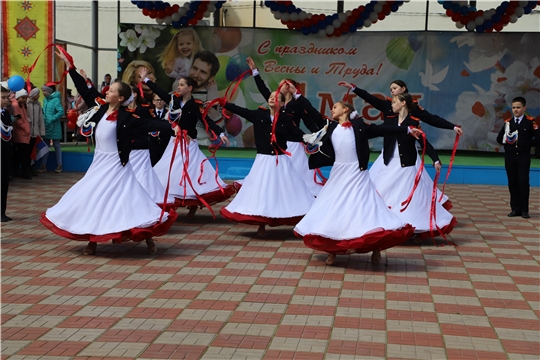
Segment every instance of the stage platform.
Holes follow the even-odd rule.
[[[458,151],[447,183],[456,184],[508,185],[504,165],[504,154],[500,153],[475,152],[470,151]],[[242,179],[249,173],[256,154],[255,149],[225,149],[218,149],[217,156],[219,167],[219,175],[226,180],[233,180]],[[82,144],[77,145],[67,144],[62,146],[63,154],[63,167],[65,172],[85,172],[91,164],[93,157],[93,147]],[[540,187],[540,159],[533,157],[531,164],[530,185]],[[440,181],[443,182],[446,176],[451,153],[450,151],[439,151],[439,156],[443,164],[443,168]],[[47,167],[51,172],[55,167],[55,154],[50,154]],[[427,157],[427,172],[433,177],[435,172],[430,159]],[[370,159],[370,165],[380,154],[376,152],[372,152]],[[330,167],[322,168],[322,174],[328,178]],[[210,152],[203,148],[204,153],[209,156]],[[215,167],[215,160],[211,159],[212,163]]]

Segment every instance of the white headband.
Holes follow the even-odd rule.
[[[123,106],[127,106],[131,103],[132,103],[134,99],[134,95],[135,94],[131,93],[130,97],[120,105]]]
[[[355,109],[354,111],[350,113],[350,118],[351,120],[357,118],[359,115],[357,111]]]

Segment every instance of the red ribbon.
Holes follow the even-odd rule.
[[[26,80],[27,90],[29,94],[31,90],[31,85],[30,76],[36,65],[40,57],[45,51],[51,47],[55,47],[66,56],[70,64],[70,66],[63,73],[60,80],[57,82],[51,81],[50,84],[53,85],[57,85],[61,83],[69,71],[69,69],[74,68],[74,62],[72,57],[64,48],[59,45],[55,44],[48,44],[43,50],[36,58],[30,69],[29,67],[28,75]]]
[[[144,84],[141,82],[140,81],[137,85],[138,88],[140,93],[141,98],[145,99],[144,98],[144,94],[142,85]]]
[[[459,134],[456,133],[456,135],[450,160],[445,180],[443,184],[443,185],[440,198],[439,197],[439,202],[441,201],[444,195],[444,192],[445,186],[448,180],[453,164],[453,163],[457,149],[458,144],[459,140]]]
[[[347,91],[347,92],[344,96],[342,101],[344,102],[348,102],[348,97],[351,89],[349,88]]]
[[[326,184],[327,180],[324,176],[319,168],[318,168],[313,171],[314,177],[314,181],[315,183],[323,186]],[[318,178],[322,178],[321,179],[319,182]]]
[[[414,183],[413,188],[410,194],[407,199],[403,202],[401,203],[402,209],[399,211],[401,212],[405,211],[409,205],[412,200],[415,191],[420,181],[423,172],[424,166],[424,160],[426,149],[426,137],[424,133],[422,131],[421,136],[423,141],[423,145],[421,161],[421,165],[420,165],[416,174]]]

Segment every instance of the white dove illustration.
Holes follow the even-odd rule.
[[[438,91],[440,89],[434,85],[443,81],[447,75],[449,66],[447,66],[442,70],[436,74],[433,74],[433,68],[430,62],[426,59],[426,73],[422,72],[419,73],[421,80],[422,85],[429,88],[430,90],[434,90]]]

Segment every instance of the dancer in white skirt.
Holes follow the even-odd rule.
[[[309,157],[310,168],[333,165],[329,178],[310,210],[294,229],[297,236],[302,237],[305,245],[313,249],[329,253],[326,263],[330,265],[334,264],[337,254],[373,252],[371,262],[379,264],[381,256],[380,251],[402,243],[412,236],[414,228],[391,212],[376,191],[367,170],[370,153],[368,139],[390,133],[407,134],[409,129],[382,125],[370,125],[365,123],[362,118],[349,119],[355,112],[351,104],[340,101],[335,103],[332,109],[332,118],[338,121],[329,123],[327,132],[322,139],[320,150]],[[417,136],[421,133],[418,129],[411,129],[412,136]]]
[[[384,151],[381,156],[384,160],[383,164],[376,167],[376,172],[370,174],[373,182],[385,202],[397,216],[415,227],[415,232],[420,240],[434,236],[450,233],[457,222],[454,216],[447,211],[436,198],[432,203],[433,191],[433,182],[428,174],[423,174],[408,207],[403,212],[401,204],[405,201],[412,190],[417,171],[416,163],[418,155],[414,139],[401,135],[384,135]],[[395,95],[392,105],[394,115],[385,115],[385,123],[392,125],[419,127],[418,121],[411,118],[409,109],[415,106],[410,94],[401,94]],[[430,144],[426,141],[426,151],[434,163],[436,170],[440,173],[441,165],[437,153]],[[436,205],[434,213],[431,205]]]
[[[257,154],[252,167],[237,195],[230,204],[220,210],[223,217],[233,222],[259,225],[258,237],[266,237],[266,231],[265,226],[294,225],[307,213],[311,206],[314,198],[307,187],[303,182],[298,182],[298,174],[285,151],[290,141],[303,142],[303,133],[287,116],[279,117],[275,126],[275,133],[276,143],[272,143],[272,137],[273,123],[276,109],[283,105],[284,95],[273,91],[268,98],[269,109],[259,108],[255,110],[250,110],[228,103],[224,105],[224,109],[241,116],[253,124]]]
[[[186,218],[193,219],[198,206],[209,206],[226,200],[235,193],[234,186],[224,183],[206,157],[199,148],[197,140],[197,132],[196,125],[198,121],[203,121],[200,109],[204,105],[192,98],[192,91],[196,85],[195,81],[189,77],[182,77],[178,83],[178,91],[171,95],[166,92],[146,77],[147,68],[141,67],[138,71],[145,84],[161,98],[169,102],[169,119],[178,123],[184,134],[183,139],[177,146],[175,152],[175,137],[171,139],[162,157],[153,168],[164,187],[169,187],[169,193],[176,198],[177,206],[187,206],[190,210]],[[209,134],[212,139],[219,137],[228,146],[229,141],[222,128],[217,125],[210,119],[206,119]],[[173,160],[173,166],[169,174],[171,160]]]
[[[93,161],[85,176],[71,188],[65,194],[56,205],[41,214],[41,222],[54,233],[73,240],[89,240],[88,245],[83,255],[95,254],[97,243],[111,240],[116,243],[130,239],[134,241],[146,240],[150,254],[156,253],[156,246],[152,237],[165,234],[174,222],[177,216],[173,209],[165,214],[155,203],[137,180],[129,162],[134,129],[141,128],[147,131],[167,131],[171,126],[163,122],[143,119],[127,111],[125,107],[131,100],[131,88],[126,83],[114,82],[106,94],[104,102],[100,94],[94,87],[88,88],[84,79],[75,69],[71,61],[63,53],[56,53],[65,62],[75,86],[89,107],[94,108],[82,126],[84,132],[95,130],[96,147]]]
[[[165,188],[160,181],[152,167],[149,147],[150,147],[149,133],[143,130],[138,129],[134,131],[134,140],[132,146],[132,150],[130,154],[130,162],[137,179],[153,200],[161,207],[167,210],[176,207],[174,198],[169,194],[166,200],[164,199],[165,193]],[[131,88],[134,98],[125,111],[132,112],[142,118],[158,120],[155,116],[153,110],[145,100],[139,93],[139,89],[132,85]],[[162,132],[163,135],[167,134],[174,135],[172,129],[167,132]]]
[[[280,82],[281,92],[285,97],[284,105],[280,107],[278,119],[285,117],[291,118],[295,126],[299,127],[302,120],[305,126],[312,132],[316,132],[320,129],[315,120],[311,118],[309,114],[304,109],[303,105],[297,102],[294,93],[289,92],[286,85],[282,86],[286,81],[298,89],[298,85],[293,79],[284,79]],[[287,142],[287,151],[291,154],[290,159],[297,170],[302,180],[310,190],[313,196],[317,196],[319,192],[322,188],[324,179],[319,179],[317,171],[309,169],[308,160],[303,143],[299,142]],[[259,72],[252,58],[248,57],[246,61],[251,70],[258,89],[267,102],[271,92],[259,75]]]
[[[369,93],[365,90],[359,88],[355,85],[344,81],[339,82],[338,85],[346,87],[350,89],[358,96],[378,110],[382,112],[383,116],[388,115],[395,115],[392,110],[392,97],[399,94],[409,92],[407,85],[404,81],[399,79],[391,82],[390,87],[391,96],[384,99],[375,96]],[[425,110],[415,101],[416,106],[411,111],[411,116],[434,127],[443,129],[454,130],[459,136],[463,136],[463,131],[459,125],[455,125],[444,119]],[[441,191],[437,189],[437,200],[449,211],[452,207],[451,202],[447,196],[443,195]],[[377,170],[379,166],[383,163],[381,155],[372,166],[370,169],[370,173],[374,174]],[[422,176],[433,187],[433,183],[426,170],[424,169]],[[417,170],[420,166],[421,162],[419,158],[416,163]]]

